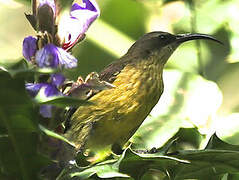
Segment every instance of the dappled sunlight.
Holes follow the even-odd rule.
[[[238,0],[203,0],[188,1],[183,0],[39,0],[0,0],[0,83],[0,179],[63,179],[68,180],[73,178],[86,179],[113,178],[148,179],[216,179],[220,180],[239,179],[239,80],[239,7]],[[162,71],[163,70],[164,91],[162,92]],[[151,31],[162,31],[170,33],[156,32]],[[133,48],[126,54],[133,44]]]
[[[230,143],[234,144],[239,145],[238,139],[239,135],[238,131],[239,127],[239,113],[232,113],[232,114],[221,116],[223,115],[218,115],[213,123],[213,125],[215,129],[218,136],[227,142]]]
[[[23,5],[22,4],[17,2],[13,0],[0,0],[0,6],[6,6],[8,8],[16,9],[22,7]]]
[[[18,61],[21,57],[22,59],[22,42],[24,37],[28,34],[34,34],[34,31],[32,30],[24,16],[24,13],[29,11],[28,7],[25,6],[21,4],[14,1],[7,1],[3,0],[4,4],[0,0],[0,25],[5,28],[0,28],[0,63],[12,63]]]
[[[196,127],[201,133],[209,136],[213,134],[217,129],[214,122],[217,122],[216,114],[222,102],[222,94],[216,83],[207,80],[198,75],[190,73],[183,73],[179,71],[175,70],[164,70],[164,85],[165,83],[164,92],[160,100],[157,104],[152,111],[150,116],[147,118],[138,132],[140,135],[141,131],[145,131],[144,128],[148,128],[148,133],[150,133],[153,127],[154,130],[156,124],[159,131],[155,130],[152,134],[151,140],[150,140],[152,144],[160,146],[164,143],[177,132],[180,127],[189,128]]]
[[[168,32],[172,32],[172,23],[176,23],[177,22],[186,14],[188,14],[187,10],[185,7],[185,3],[182,1],[175,1],[177,2],[172,2],[162,7],[160,4],[154,3],[153,2],[151,6],[148,7],[150,8],[152,12],[151,15],[146,23],[146,27],[148,32],[153,31],[157,31],[159,30]],[[177,9],[177,11],[174,10]]]

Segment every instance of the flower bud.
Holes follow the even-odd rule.
[[[36,14],[37,23],[38,31],[44,32],[46,31],[51,34],[55,34],[55,28],[56,10],[55,1],[53,0],[39,0],[37,9]]]

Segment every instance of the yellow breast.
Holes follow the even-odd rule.
[[[109,148],[115,143],[122,145],[130,138],[142,123],[156,103],[157,103],[163,91],[162,74],[162,68],[153,62],[149,60],[146,65],[145,62],[139,63],[129,64],[119,73],[114,82],[115,88],[102,91],[91,98],[92,105],[79,107],[72,117],[72,127],[67,137],[76,144],[78,148],[87,148],[94,150]]]

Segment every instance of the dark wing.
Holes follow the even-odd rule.
[[[113,83],[116,78],[116,77],[121,71],[128,63],[128,59],[127,56],[123,56],[123,57],[115,61],[107,66],[104,70],[100,72],[99,76],[100,80],[105,81],[111,83]]]
[[[123,57],[115,61],[107,66],[104,70],[100,72],[99,76],[100,80],[105,81],[111,83],[113,83],[116,78],[116,77],[121,71],[128,63],[128,59],[127,56],[123,56]],[[67,112],[66,110],[65,117],[65,128],[64,133],[69,129],[71,125],[70,126],[70,121],[71,117],[77,109],[77,107],[71,107]],[[89,99],[98,93],[94,93],[96,94],[92,94],[88,99]]]

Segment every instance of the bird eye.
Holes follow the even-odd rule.
[[[163,40],[165,39],[165,36],[164,35],[160,35],[159,38]]]

